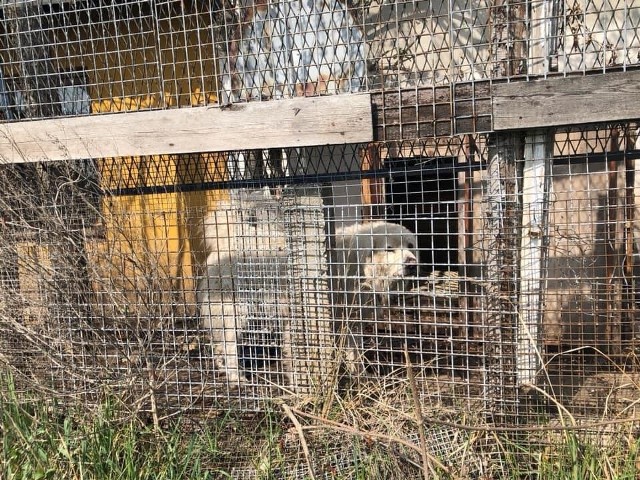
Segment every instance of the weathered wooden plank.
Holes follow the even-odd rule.
[[[640,82],[640,71],[627,71],[585,76],[554,78],[526,82],[496,83],[492,86],[493,129],[500,130],[535,128],[563,125],[582,124],[586,122],[603,122],[618,121],[638,118],[640,114],[640,90],[637,86]]]
[[[373,129],[370,98],[368,94],[298,98],[276,101],[235,104],[224,108],[204,107],[98,115],[83,117],[50,119],[30,122],[7,123],[0,125],[0,162],[19,163],[38,161],[205,152],[368,142],[373,140]]]
[[[520,241],[520,285],[517,360],[517,376],[519,385],[528,385],[535,384],[540,362],[539,332],[541,328],[542,308],[542,293],[541,289],[543,240],[545,234],[548,188],[546,159],[552,151],[552,140],[545,129],[528,133],[525,142],[522,188],[522,235]]]
[[[522,186],[522,232],[520,242],[520,286],[516,368],[518,385],[528,387],[536,384],[541,358],[540,332],[542,331],[543,303],[543,293],[541,289],[541,281],[543,277],[543,251],[547,225],[549,188],[547,159],[553,154],[553,138],[548,129],[526,131],[524,150],[524,160]],[[555,0],[534,0],[531,5],[532,30],[528,56],[529,60],[528,71],[532,74],[541,74],[549,70],[549,46],[557,35],[549,21]]]
[[[519,221],[518,215],[519,199],[516,176],[518,152],[520,148],[519,134],[501,133],[491,137],[488,144],[488,165],[485,174],[487,188],[483,192],[483,225],[482,229],[483,245],[481,249],[484,287],[481,299],[481,322],[486,349],[486,377],[485,396],[491,403],[491,409],[500,414],[507,406],[505,402],[515,393],[510,389],[514,387],[513,379],[516,375],[516,349],[517,307],[514,297],[516,291],[518,250],[517,244]]]

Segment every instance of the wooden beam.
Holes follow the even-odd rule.
[[[517,373],[518,385],[535,385],[542,355],[539,341],[542,328],[543,303],[542,278],[542,265],[544,238],[547,233],[548,188],[547,181],[547,159],[552,151],[551,139],[546,130],[529,131],[525,141],[522,187],[522,229],[520,243],[520,284],[517,363]]]
[[[535,128],[564,125],[618,121],[640,118],[640,70],[621,72],[611,72],[594,75],[545,79],[526,82],[496,83],[492,85],[493,128],[497,131],[501,130]]]
[[[373,140],[373,124],[369,94],[297,98],[277,101],[240,103],[224,107],[202,107],[110,114],[0,124],[0,162],[21,163],[40,161],[222,151],[369,142]]]
[[[517,189],[516,160],[519,156],[520,144],[519,135],[510,133],[499,133],[489,137],[487,146],[488,162],[486,174],[486,185],[482,233],[484,246],[481,250],[483,270],[483,294],[481,300],[481,327],[483,331],[486,377],[485,394],[495,419],[503,418],[508,412],[510,399],[516,398],[516,392],[511,389],[515,386],[513,380],[516,376],[517,306],[514,301],[517,278],[517,244],[519,223],[518,208],[519,197]]]

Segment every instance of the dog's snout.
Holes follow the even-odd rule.
[[[416,257],[413,253],[409,251],[405,251],[404,254],[403,263],[406,265],[417,265],[418,262]]]
[[[409,254],[405,256],[404,263],[404,272],[405,276],[411,276],[409,277],[417,276],[418,272],[418,263],[416,258],[413,254]]]
[[[411,277],[417,276],[418,272],[418,267],[417,263],[413,262],[415,263],[410,263],[406,265],[405,266],[405,275]]]

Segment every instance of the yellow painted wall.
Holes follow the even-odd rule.
[[[109,271],[102,272],[103,279],[108,278],[112,285],[105,287],[105,296],[117,291],[120,298],[103,298],[101,304],[130,303],[137,305],[153,302],[155,309],[160,305],[194,304],[194,281],[205,258],[203,220],[206,213],[215,208],[216,201],[228,197],[225,191],[201,191],[117,196],[105,196],[102,203],[107,241],[94,252],[110,263]],[[224,157],[218,154],[201,154],[197,155],[167,155],[100,159],[98,163],[103,188],[107,190],[117,188],[175,184],[222,180],[220,172]],[[94,102],[92,109],[97,112],[145,109],[154,106],[155,97],[150,97],[147,101],[125,97],[111,101]],[[139,298],[154,292],[155,298]],[[164,315],[172,312],[155,312]],[[194,103],[199,97],[193,95]]]

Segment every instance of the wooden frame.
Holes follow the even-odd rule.
[[[298,98],[266,102],[239,103],[223,107],[214,106],[109,114],[0,124],[0,162],[11,163],[112,157],[191,153],[352,143],[365,143],[373,140],[373,124],[370,95],[366,94]]]
[[[564,125],[620,121],[638,118],[640,114],[640,90],[637,86],[640,82],[640,70],[581,76],[554,78],[506,83],[495,83],[492,87],[493,128],[497,131],[504,130],[541,128]]]

